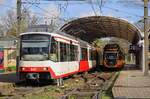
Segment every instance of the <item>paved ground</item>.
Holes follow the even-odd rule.
[[[113,94],[115,99],[150,99],[150,76],[143,76],[143,72],[140,70],[139,70],[131,69],[133,70],[128,69],[121,71],[121,72],[119,76],[114,85],[113,90],[112,88]]]
[[[18,79],[15,72],[11,72],[7,73],[1,73],[0,76],[0,83],[14,83],[18,81]]]

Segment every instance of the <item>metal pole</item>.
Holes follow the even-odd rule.
[[[19,36],[20,31],[21,19],[21,0],[17,0],[17,32],[16,36]]]
[[[19,62],[19,58],[20,46],[19,48],[20,44],[20,40],[19,35],[21,31],[20,27],[21,29],[20,25],[21,27],[21,0],[17,0],[17,34],[16,32],[17,40],[16,53],[16,71],[17,73],[16,74],[18,75],[18,72],[19,68],[18,70]]]
[[[148,42],[149,44],[148,35],[148,1],[150,0],[144,0],[144,45],[145,49],[144,47],[145,60],[145,64],[143,68],[144,76],[147,76],[148,74],[149,69],[148,58],[149,49],[149,45]]]

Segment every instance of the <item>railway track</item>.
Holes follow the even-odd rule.
[[[100,72],[91,72],[93,73],[89,73],[77,75],[77,77],[75,77],[75,80],[81,79],[81,77],[84,82],[84,85],[81,87],[80,88],[76,87],[72,90],[73,89],[68,90],[64,90],[64,95],[59,99],[100,99],[101,93],[102,95],[103,90],[105,90],[110,78],[116,73],[112,72],[110,73]],[[8,94],[2,95],[0,95],[0,99],[2,96],[2,99],[20,99],[33,95],[37,95],[41,93],[45,92],[45,90],[56,87],[56,85],[49,84],[31,85],[27,85],[23,82],[15,85],[13,90]],[[70,77],[69,80],[65,80],[70,82],[72,81]]]
[[[95,73],[89,74],[85,74],[82,76],[85,81],[85,85],[81,88],[76,88],[70,92],[65,92],[68,93],[60,98],[61,99],[101,99],[102,94],[104,90],[107,90],[109,83],[108,85],[110,78],[112,78],[113,75],[114,77],[115,72],[109,73],[101,72],[103,73],[95,72]]]

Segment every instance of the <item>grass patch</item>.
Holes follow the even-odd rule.
[[[62,95],[64,90],[61,88],[56,86],[52,86],[47,88],[46,89],[45,87],[44,92],[40,93],[34,93],[31,95],[20,98],[23,99],[57,99]]]
[[[16,66],[10,66],[6,68],[6,71],[15,71],[16,70]]]
[[[32,96],[34,95],[24,98],[25,99],[58,99],[56,97],[45,95],[47,94],[43,95],[45,94],[41,94],[40,96],[38,95],[36,95]]]
[[[1,69],[0,72],[1,73],[5,72],[5,70],[3,69]]]
[[[82,78],[76,79],[78,78],[73,79],[75,78],[70,78],[65,80],[64,81],[64,86],[62,86],[52,85],[44,89],[44,91],[38,94],[33,94],[29,96],[22,97],[21,99],[58,99],[64,95],[65,94],[69,92],[75,88],[79,88],[84,85],[84,80]],[[73,96],[72,96],[68,99],[77,99]],[[89,98],[84,98],[87,99]]]

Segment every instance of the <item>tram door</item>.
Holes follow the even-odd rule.
[[[79,67],[80,71],[79,69],[80,72],[85,71],[89,69],[88,60],[88,52],[87,48],[81,48],[81,52],[80,56],[81,54],[80,59],[80,69]]]
[[[60,43],[60,62],[61,70],[65,72],[63,73],[68,73],[70,68],[69,67],[68,56],[69,58],[68,53],[69,55],[68,51],[69,45],[65,43],[61,42]]]

